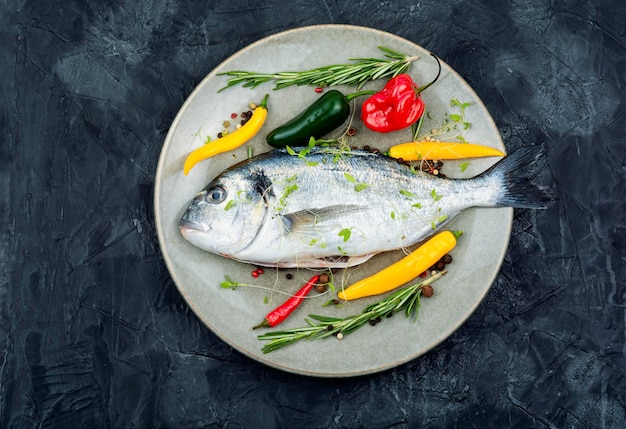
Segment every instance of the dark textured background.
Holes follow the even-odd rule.
[[[626,428],[626,179],[625,152],[626,7],[623,1],[362,1],[175,1],[36,1],[4,0],[0,7],[0,172],[2,225],[0,244],[0,428],[59,427],[256,427],[528,427]],[[434,350],[406,365],[375,375],[349,379],[312,379],[263,367],[226,346],[194,317],[171,281],[156,241],[152,196],[157,159],[169,125],[189,93],[212,68],[240,48],[263,37],[289,28],[322,23],[346,23],[379,28],[409,39],[438,54],[470,83],[490,110],[509,150],[524,145],[542,146],[547,160],[537,180],[552,185],[557,199],[544,212],[516,210],[511,241],[502,270],[482,305],[461,329]]]

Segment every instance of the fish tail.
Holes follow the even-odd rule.
[[[526,172],[522,171],[523,167],[527,167],[536,160],[538,154],[537,151],[530,147],[526,147],[517,150],[504,158],[481,175],[484,177],[494,177],[501,182],[501,190],[494,201],[494,205],[498,207],[508,207],[538,209],[545,209],[549,197],[544,191],[534,184],[530,182],[530,175]]]

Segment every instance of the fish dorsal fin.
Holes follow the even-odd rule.
[[[332,226],[331,221],[347,214],[354,213],[366,209],[366,207],[357,205],[333,205],[328,207],[300,210],[300,211],[284,214],[282,218],[286,233],[290,234],[307,235],[317,235]]]

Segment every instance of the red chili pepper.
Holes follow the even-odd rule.
[[[430,54],[437,60],[439,69],[435,79],[419,89],[408,74],[401,74],[389,80],[383,89],[370,97],[362,105],[362,113],[361,117],[366,126],[371,130],[384,133],[403,129],[415,123],[422,115],[424,111],[424,103],[420,96],[421,92],[437,81],[441,72],[441,65],[438,58],[434,54]]]
[[[284,321],[300,304],[304,298],[309,293],[319,280],[320,275],[316,275],[306,282],[306,284],[290,298],[284,303],[268,314],[260,324],[253,327],[253,329],[264,327],[273,327]]]

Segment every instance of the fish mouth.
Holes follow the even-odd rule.
[[[184,236],[195,233],[200,232],[205,232],[206,228],[201,224],[188,219],[181,220],[179,225],[181,231]]]

